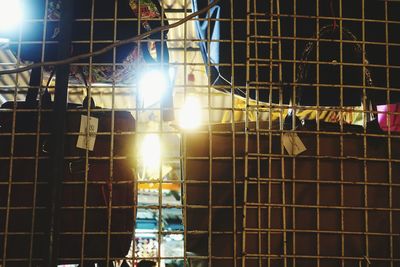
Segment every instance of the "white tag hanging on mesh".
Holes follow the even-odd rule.
[[[288,153],[288,154],[292,155],[296,155],[295,156],[307,150],[304,144],[296,133],[285,133],[284,132],[282,141],[285,148]]]
[[[93,151],[96,139],[96,135],[98,130],[98,118],[85,116],[86,115],[81,115],[80,129],[79,136],[77,142],[77,147],[83,149],[88,149],[89,151]],[[87,132],[87,126],[89,126],[89,135]],[[88,122],[88,117],[89,119],[89,125]]]

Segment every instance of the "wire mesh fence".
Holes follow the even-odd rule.
[[[73,1],[51,0],[5,1],[0,29],[0,234],[0,266],[53,266],[57,265],[108,266],[398,266],[400,261],[399,248],[400,106],[399,57],[400,41],[398,34],[400,3],[396,1],[362,0],[268,0],[222,0],[218,1],[182,0],[95,0]]]

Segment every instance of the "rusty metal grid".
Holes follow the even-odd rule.
[[[352,14],[345,0],[332,0],[332,10],[328,1],[317,0],[299,1],[222,0],[225,16],[220,18],[221,28],[226,31],[220,41],[213,40],[210,31],[202,41],[196,36],[192,22],[196,19],[179,27],[179,34],[169,32],[167,41],[172,59],[168,65],[176,69],[174,114],[179,113],[183,101],[193,93],[201,99],[204,126],[191,131],[185,131],[176,126],[177,121],[163,122],[161,106],[141,107],[136,87],[115,82],[104,86],[88,78],[88,89],[81,83],[68,86],[69,102],[81,104],[86,94],[106,109],[82,108],[89,117],[106,110],[111,114],[110,129],[97,134],[109,139],[108,155],[95,156],[87,149],[81,154],[64,157],[67,162],[84,161],[84,170],[75,181],[64,181],[62,187],[83,186],[82,204],[63,206],[62,210],[82,209],[82,218],[78,220],[80,229],[87,229],[89,212],[97,209],[108,213],[105,231],[81,231],[58,233],[66,236],[77,235],[80,240],[80,253],[77,257],[59,259],[61,263],[87,264],[91,261],[118,267],[122,259],[110,256],[111,236],[116,233],[111,230],[112,210],[132,208],[139,214],[151,214],[155,229],[140,231],[154,246],[153,254],[143,255],[139,254],[137,231],[132,233],[133,246],[125,259],[129,267],[143,260],[153,261],[160,266],[399,266],[399,217],[400,140],[396,132],[379,133],[366,131],[370,115],[378,112],[369,110],[367,92],[378,92],[381,104],[394,102],[400,90],[398,79],[400,41],[396,31],[400,23],[397,1],[357,0]],[[0,266],[38,266],[47,260],[43,257],[35,258],[36,240],[47,235],[46,229],[35,229],[36,219],[46,215],[47,202],[37,198],[38,192],[49,184],[41,178],[44,163],[50,158],[42,153],[42,141],[50,137],[50,132],[41,130],[38,123],[51,112],[40,103],[38,108],[0,110],[0,115],[8,114],[13,119],[10,132],[0,132],[0,138],[14,144],[18,138],[26,138],[33,143],[33,154],[19,156],[12,144],[8,152],[0,154],[1,168],[0,214],[6,219],[0,229],[2,246]],[[320,51],[306,63],[317,65],[339,65],[341,81],[337,84],[322,83],[318,66],[315,84],[298,81],[299,66],[305,62],[300,58],[308,42],[332,42],[340,45],[340,56],[335,63],[320,61]],[[72,40],[73,45],[87,45],[89,52],[117,40],[117,26],[119,21],[137,21],[136,18],[118,18],[118,7],[114,6],[111,18],[95,17],[95,0],[91,4],[89,15],[75,21],[74,27],[88,27],[88,34],[84,40]],[[139,149],[148,133],[158,136],[167,148],[161,158],[161,165],[171,166],[178,173],[175,178],[164,177],[163,168],[151,177],[142,176]],[[101,206],[87,202],[90,187],[107,188],[109,182],[115,186],[127,183],[137,193],[138,203],[131,206],[113,204],[112,190]],[[310,86],[316,88],[317,98],[323,89],[339,88],[341,101],[338,106],[300,105],[295,87]],[[291,129],[296,120],[290,120],[289,126],[284,124],[289,108],[298,115],[311,110],[317,118],[328,112],[338,115],[337,130],[326,130],[324,124],[314,118],[316,127]],[[362,110],[352,111],[362,117],[360,131],[348,127],[341,114],[349,110],[344,104],[344,90],[362,88],[363,103]],[[0,85],[0,101],[23,101],[28,90],[29,73],[21,73]],[[45,61],[48,48],[58,43],[46,40],[45,32],[39,40],[24,40],[25,32],[21,30],[17,41],[10,44],[16,47],[15,62],[1,62],[2,67],[20,67],[22,48],[40,44],[41,61]],[[192,13],[191,0],[179,1],[164,1],[162,6],[170,24]],[[218,63],[202,60],[198,46],[202,42],[209,43],[218,42],[230,57]],[[333,23],[338,27],[350,28],[358,41],[346,40],[341,32],[337,40],[313,37],[318,30]],[[285,134],[296,132],[309,151],[295,156],[288,154],[282,143]],[[88,235],[106,236],[106,252],[100,257],[88,257],[85,245]],[[115,176],[114,165],[117,160],[132,160],[135,173],[133,181],[120,180]],[[345,84],[345,73],[348,68],[360,68],[364,76],[368,69],[372,74],[373,85],[364,79],[362,84]],[[71,64],[76,67],[86,67],[89,78],[97,65],[110,66],[113,71],[125,64],[117,62],[115,48],[108,63],[95,63],[93,59]],[[12,257],[7,249],[7,240],[10,236],[25,237],[27,252],[24,256]],[[89,179],[90,161],[104,161],[110,181],[94,181]],[[114,152],[116,140],[132,135],[137,141],[131,155],[118,156]],[[135,129],[130,131],[114,130],[116,117],[123,111],[129,111],[136,120]],[[38,120],[31,131],[19,133],[16,129],[17,114],[37,114]],[[356,44],[364,51],[361,62],[344,62],[342,48],[348,44]],[[18,186],[33,187],[31,201],[13,208],[13,194]],[[207,74],[216,65],[231,74],[229,83],[215,84]],[[167,229],[167,218],[172,210],[180,214],[182,229]],[[183,235],[183,247],[178,254],[164,252],[165,246],[176,246],[168,241]],[[101,39],[94,38],[95,30],[111,24],[112,35]],[[45,30],[54,21],[45,16],[30,20]],[[15,173],[22,172],[32,168],[31,180],[15,181]],[[29,225],[29,231],[8,230],[23,220]],[[40,92],[44,92],[49,73],[42,68]],[[179,197],[170,203],[168,199],[170,190],[178,192]],[[349,213],[356,217],[356,226],[348,225]],[[66,134],[73,140],[80,134],[77,129]],[[388,249],[385,253],[377,254],[375,248],[380,246]],[[19,217],[11,217],[21,211],[32,212]],[[54,98],[54,80],[48,88]],[[83,111],[68,110],[69,115]],[[146,203],[146,198],[154,198],[152,203]],[[195,81],[187,77],[195,73]],[[371,12],[373,4],[379,8]],[[358,169],[354,176],[350,169]],[[373,36],[382,29],[382,35]],[[148,45],[144,39],[139,45]],[[334,243],[330,251],[327,244]]]
[[[235,56],[230,63],[231,85],[215,85],[210,80],[209,99],[215,88],[231,92],[230,118],[223,124],[211,124],[194,133],[186,133],[184,137],[184,153],[186,205],[186,252],[196,251],[196,255],[187,255],[191,263],[209,266],[397,266],[399,261],[398,246],[398,179],[399,175],[398,134],[394,131],[371,131],[372,122],[379,114],[369,103],[371,99],[378,105],[398,102],[398,40],[395,30],[399,22],[397,1],[249,1],[231,1],[223,7],[231,7],[222,20],[231,26],[226,28],[228,39],[220,40],[231,44],[222,47]],[[306,61],[301,57],[311,42],[317,47],[321,44],[333,43],[340,47],[336,61],[326,61],[324,51],[317,48],[314,57]],[[296,156],[288,154],[281,140],[293,132],[297,134],[308,150]],[[301,85],[316,89],[316,103],[306,105],[297,103]],[[322,70],[317,66],[339,66],[338,83],[324,82]],[[321,91],[338,88],[338,104],[330,106],[319,102]],[[246,42],[246,84],[241,85],[235,74],[241,71],[240,43]],[[300,81],[299,71],[306,64],[316,65],[315,82]],[[337,29],[349,29],[351,34],[338,30],[337,38],[316,36],[317,32],[334,23]],[[346,92],[350,89],[362,91],[357,109],[346,104]],[[352,45],[361,55],[359,61],[349,61],[344,47]],[[354,69],[361,71],[360,83],[348,83],[347,71]],[[237,89],[245,90],[245,99],[237,102],[238,96],[231,93]],[[350,123],[344,118],[349,111],[360,119]],[[294,118],[285,122],[289,110],[299,116],[299,125]],[[246,39],[239,38],[237,30],[246,28]],[[246,18],[238,16],[238,10],[246,10]],[[336,118],[327,125],[327,113]],[[209,73],[214,62],[207,62]],[[209,34],[207,42],[213,42]],[[214,106],[208,108],[211,115]],[[225,67],[226,59],[220,66]],[[348,40],[353,35],[356,39]],[[291,129],[296,124],[296,130]]]
[[[140,156],[137,151],[143,137],[151,133],[166,139],[176,136],[177,131],[170,127],[166,130],[167,123],[162,121],[160,104],[149,107],[142,107],[137,103],[139,98],[135,85],[112,82],[102,84],[93,79],[92,71],[98,66],[109,67],[112,72],[128,63],[117,62],[117,50],[113,49],[109,54],[111,59],[103,62],[90,59],[71,64],[72,68],[85,68],[88,85],[71,77],[68,89],[68,103],[74,103],[67,111],[66,150],[70,150],[63,159],[69,177],[62,182],[63,203],[59,211],[63,219],[73,220],[77,227],[72,231],[56,231],[56,239],[62,240],[58,246],[63,248],[63,242],[68,243],[68,238],[77,238],[76,245],[80,253],[70,256],[57,256],[57,264],[78,264],[91,267],[96,263],[102,266],[121,266],[123,259],[130,266],[136,265],[143,260],[150,260],[161,266],[163,261],[183,260],[183,256],[162,255],[161,248],[167,236],[183,235],[183,231],[164,228],[162,223],[169,210],[182,209],[182,204],[162,204],[165,197],[163,186],[180,188],[181,182],[179,173],[174,181],[163,180],[161,173],[151,177],[152,191],[157,197],[157,201],[152,203],[141,203],[142,191],[149,187],[149,178],[140,177]],[[45,253],[38,253],[42,247],[45,251],[48,244],[42,240],[48,236],[48,230],[39,221],[50,216],[47,212],[50,196],[42,192],[50,190],[52,176],[45,171],[52,168],[48,144],[51,140],[51,119],[52,109],[44,104],[43,96],[47,87],[53,100],[57,85],[57,79],[49,80],[50,70],[40,67],[39,103],[24,107],[26,94],[33,87],[28,85],[30,73],[26,72],[4,76],[1,87],[1,103],[12,103],[0,111],[3,123],[10,123],[0,134],[2,146],[0,159],[1,163],[1,255],[0,266],[45,266],[47,259]],[[72,33],[82,27],[88,32],[79,39],[72,37],[72,47],[84,47],[87,52],[97,51],[99,47],[114,43],[118,40],[117,29],[124,21],[136,26],[131,30],[141,34],[140,17],[136,18],[133,14],[128,18],[119,18],[120,5],[126,4],[125,9],[129,9],[128,1],[107,1],[112,10],[95,10],[102,2],[97,1],[76,2],[84,8],[88,8],[87,13],[73,21]],[[18,31],[19,37],[6,44],[14,50],[2,47],[9,57],[1,61],[2,69],[22,67],[28,64],[23,57],[23,50],[39,46],[39,62],[49,61],[47,55],[59,45],[59,41],[47,39],[50,31],[46,29],[59,22],[59,18],[48,18],[48,10],[42,6],[41,14],[27,20]],[[141,249],[137,248],[138,239],[135,232],[112,229],[121,218],[117,211],[128,211],[134,214],[129,224],[134,225],[137,211],[149,210],[155,214],[156,227],[150,231],[142,231],[140,235],[152,235],[157,244],[156,254],[138,256]],[[75,152],[76,139],[82,135],[77,127],[67,128],[81,120],[81,115],[99,117],[100,125],[103,114],[108,114],[107,122],[103,125],[106,129],[96,134],[97,141],[106,140],[102,149],[95,154],[87,148]],[[165,1],[162,6],[161,15],[168,14],[168,22],[172,24],[190,12],[189,4],[175,1]],[[131,247],[122,257],[112,256],[113,246],[119,246],[111,240],[117,235],[130,235]],[[120,186],[137,194],[124,202],[113,196]],[[167,156],[161,160],[172,166],[175,172],[180,170],[180,156]],[[90,256],[94,243],[90,236],[98,236],[98,245],[103,247],[102,253],[96,256]],[[30,38],[30,32],[23,28],[27,25],[42,32],[39,39]],[[147,128],[146,112],[155,116],[156,128]],[[170,45],[170,51],[177,53],[190,48]],[[122,115],[132,114],[136,121],[128,120],[119,121]],[[89,101],[87,107],[81,107],[85,97],[93,97],[94,102]],[[186,38],[175,40],[171,38],[168,42],[177,44],[187,42]],[[106,221],[93,222],[96,213],[104,213],[101,218]],[[112,34],[98,39],[103,28]],[[139,46],[147,46],[148,40],[139,41]],[[94,194],[101,198],[100,202],[92,200]],[[162,17],[158,22],[162,27],[166,21]],[[129,164],[129,170],[117,170]],[[48,6],[51,1],[45,0],[42,4]],[[60,250],[57,255],[69,255]],[[185,63],[173,62],[176,67]],[[28,124],[28,130],[24,128],[23,122]],[[171,148],[179,152],[179,146]],[[78,172],[70,171],[77,166]],[[24,1],[27,5],[33,1]],[[87,130],[86,139],[90,135]],[[131,139],[138,140],[135,144]],[[180,190],[175,189],[180,196]],[[72,200],[68,203],[65,198]]]
[[[398,42],[392,29],[399,23],[393,12],[399,7],[392,1],[307,1],[308,7],[304,1],[271,1],[269,35],[258,34],[257,26],[264,13],[256,11],[260,3],[252,0],[248,7],[247,23],[254,26],[248,35],[248,89],[279,91],[279,100],[272,104],[246,102],[247,112],[265,112],[265,108],[275,110],[279,115],[278,123],[273,124],[272,116],[267,124],[258,120],[251,122],[246,115],[245,130],[246,139],[243,231],[242,240],[242,266],[397,266],[399,261],[398,246],[398,211],[396,203],[399,177],[397,148],[399,140],[396,132],[377,132],[370,131],[372,117],[378,117],[378,112],[368,103],[372,98],[373,105],[399,102],[393,95],[398,91],[397,78],[394,77],[398,63],[394,58]],[[335,129],[316,118],[312,127],[306,120],[297,124],[295,117],[286,122],[288,108],[296,115],[305,109],[314,110],[318,119],[323,111],[344,112],[349,108],[345,105],[345,88],[361,88],[362,122],[359,128],[349,127],[342,116],[335,122]],[[288,154],[282,140],[295,133],[305,144],[307,151],[298,155]],[[329,107],[318,102],[323,91],[335,87],[340,89],[338,107]],[[338,65],[340,69],[339,83],[335,84],[323,81],[323,71],[320,66],[325,64]],[[305,105],[298,102],[301,86],[309,86],[316,89],[316,104]],[[359,63],[346,61],[345,46],[350,43],[360,48],[362,56]],[[326,42],[339,43],[339,57],[327,62],[322,46]],[[264,83],[257,82],[261,66],[251,67],[252,61],[269,63],[270,80]],[[346,72],[352,67],[361,69],[363,77],[361,83],[353,84],[346,83]],[[314,64],[316,68],[314,85],[300,79],[305,75],[301,72],[306,64]],[[251,46],[252,39],[270,41],[269,58],[259,54],[257,45]],[[316,33],[331,25],[338,28],[338,38],[320,36]],[[310,41],[315,43],[315,59],[303,59],[304,51],[310,48]],[[351,29],[357,40],[349,40],[345,29]],[[283,97],[288,87],[292,89],[287,97]],[[256,76],[255,80],[251,79],[252,74]]]

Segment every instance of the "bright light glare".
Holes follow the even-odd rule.
[[[23,18],[23,10],[21,2],[21,0],[0,0],[0,31],[4,32],[5,31],[13,31],[21,22]]]
[[[199,99],[193,96],[189,96],[185,98],[185,102],[180,112],[180,118],[179,123],[182,128],[187,129],[194,129],[200,126],[202,120],[201,111],[202,113],[201,106]]]
[[[148,107],[160,101],[168,86],[168,80],[167,75],[160,70],[152,70],[144,73],[140,78],[138,85],[139,92],[141,96],[143,103],[144,107]]]
[[[141,154],[143,166],[148,172],[158,172],[160,167],[161,155],[161,147],[160,138],[158,135],[154,134],[149,134],[144,137],[144,138],[141,145]]]

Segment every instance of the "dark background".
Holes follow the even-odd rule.
[[[298,64],[289,61],[300,60],[308,42],[307,38],[315,38],[316,33],[323,27],[334,23],[333,17],[342,17],[342,26],[351,31],[359,41],[363,41],[362,2],[364,1],[364,11],[365,51],[373,81],[374,87],[382,87],[383,90],[371,89],[366,90],[369,99],[376,104],[387,103],[387,93],[385,88],[390,88],[389,96],[390,102],[400,102],[400,85],[400,29],[400,2],[387,2],[388,47],[386,47],[385,1],[376,0],[298,0],[294,7],[294,0],[289,1],[280,1],[282,58],[283,78],[279,79],[278,67],[273,68],[273,87],[272,102],[279,103],[281,88],[284,103],[288,103],[292,95],[294,78],[294,69],[298,70]],[[259,81],[259,87],[252,85],[251,97],[268,102],[270,89],[267,83],[271,81],[269,76],[270,40],[270,1],[221,0],[220,4],[221,8],[220,72],[222,76],[234,83],[234,88],[246,89],[246,3],[250,2],[251,13],[257,12],[257,15],[251,15],[251,33],[250,58],[259,57],[257,68],[255,59],[250,61],[250,82]],[[327,86],[320,86],[320,105],[337,106],[341,104],[340,97],[340,89],[328,86],[340,84],[340,65],[326,64],[321,63],[319,83]],[[343,66],[343,106],[355,106],[360,105],[363,92],[363,66]],[[340,63],[340,51],[341,47],[339,42],[320,41],[319,61],[328,63],[334,60]],[[342,45],[343,63],[355,63],[362,64],[362,55],[354,54],[354,44],[346,42]],[[316,86],[304,86],[298,89],[302,91],[301,104],[306,105],[316,105]],[[302,83],[316,84],[316,65],[310,64],[308,76]],[[278,45],[273,45],[272,63],[278,63]],[[338,31],[324,38],[328,39],[339,40],[340,36]],[[234,74],[232,78],[232,51],[231,40],[234,40],[233,54],[234,68]],[[274,23],[273,36],[278,37],[277,23]],[[206,5],[207,1],[196,0],[200,8]],[[308,59],[315,61],[317,52],[313,51]],[[294,30],[294,14],[297,14],[296,25],[296,37]],[[274,19],[277,19],[276,12],[276,0],[274,4]],[[229,84],[221,82],[222,87],[230,88]],[[215,81],[216,77],[215,73],[211,77],[211,84]],[[336,25],[340,28],[340,20],[336,18]],[[258,52],[256,56],[255,40],[257,40]],[[257,38],[255,38],[255,25],[257,25]],[[388,54],[388,65],[386,69],[386,54]],[[231,36],[231,23],[233,26],[233,36]],[[388,67],[389,78],[385,75]],[[231,12],[231,5],[233,5],[233,18]],[[345,86],[352,84],[352,88]]]

